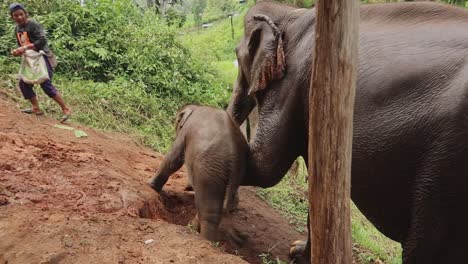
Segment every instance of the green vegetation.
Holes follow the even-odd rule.
[[[189,31],[180,36],[179,38],[185,47],[187,47],[195,58],[208,64],[215,70],[223,83],[227,83],[229,92],[237,75],[237,70],[234,64],[236,58],[234,50],[237,44],[240,40],[243,34],[243,15],[245,12],[240,15],[232,17],[233,26],[231,28],[231,19],[225,19],[220,21],[214,22],[214,25],[208,29],[204,29],[195,31]]]
[[[274,257],[267,253],[263,253],[259,255],[259,256],[262,262],[262,264],[284,264],[288,263],[281,260],[278,258],[275,259]]]
[[[378,259],[388,264],[397,264],[402,263],[401,256],[401,246],[397,243],[384,236],[367,220],[352,202],[351,212],[352,224],[352,235],[354,243],[353,248],[354,252],[363,263],[376,263],[377,259]]]
[[[307,221],[308,201],[306,194],[307,189],[306,176],[307,172],[305,166],[300,166],[297,173],[289,173],[279,184],[272,188],[264,189],[259,189],[257,195],[268,202],[271,206],[284,215],[289,220],[290,224],[294,225],[297,231],[301,232],[305,231]]]
[[[253,4],[253,0],[246,1],[245,3],[239,3],[239,0],[185,0],[179,5],[174,5],[173,9],[180,13],[181,11],[186,17],[186,22],[183,28],[188,28],[199,27],[203,24],[212,22],[227,18],[230,15],[242,12],[245,8]]]
[[[178,34],[176,27],[172,26],[150,9],[144,10],[138,7],[130,0],[98,0],[81,7],[78,1],[58,0],[39,2],[31,0],[24,2],[33,18],[41,22],[48,31],[48,36],[51,47],[59,58],[59,65],[57,69],[55,83],[75,110],[74,120],[97,128],[114,130],[129,133],[143,140],[144,143],[163,153],[167,149],[173,137],[172,121],[176,111],[181,105],[191,102],[196,102],[225,108],[229,96],[230,84],[219,77],[219,72],[203,61],[193,57],[177,38]],[[14,25],[7,14],[0,17],[0,74],[4,75],[14,73],[19,65],[19,59],[9,56],[9,51],[16,46],[13,31]],[[16,80],[12,75],[4,86],[11,87],[6,92],[13,96],[19,97],[19,93],[14,89]],[[57,107],[48,100],[40,100],[46,111],[53,113]],[[0,10],[7,10],[7,4],[3,1],[0,5]]]

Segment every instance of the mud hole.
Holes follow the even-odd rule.
[[[183,191],[183,192],[169,190],[171,191],[163,191],[160,195],[148,196],[139,210],[139,217],[148,219],[161,220],[174,224],[182,226],[188,226],[196,214],[196,209],[194,201],[194,192]],[[249,263],[260,264],[262,263],[260,254],[264,253],[249,249],[246,240],[244,245],[240,245],[222,235],[221,242],[211,243],[225,252],[233,255],[240,256]],[[226,232],[222,222],[220,226],[220,231],[222,234]],[[239,214],[239,210],[234,210],[233,215]]]
[[[194,192],[185,192],[181,193],[173,191],[169,192],[164,192],[154,197],[150,197],[145,201],[143,205],[139,210],[139,216],[143,218],[154,219],[160,219],[170,223],[183,226],[187,226],[194,217],[196,213],[196,210],[194,202]]]

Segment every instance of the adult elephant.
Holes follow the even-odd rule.
[[[352,199],[368,219],[385,235],[401,243],[403,250],[403,263],[466,263],[468,244],[468,11],[440,4],[419,2],[365,5],[361,7],[359,65],[355,107],[352,170]],[[245,18],[245,34],[236,49],[240,68],[228,110],[238,124],[242,123],[254,105],[258,106],[259,121],[256,133],[250,144],[251,151],[246,184],[268,187],[278,184],[296,157],[303,156],[307,161],[308,123],[308,100],[314,43],[315,9],[305,10],[262,1],[250,9]]]

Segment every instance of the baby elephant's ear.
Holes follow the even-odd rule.
[[[179,112],[179,113],[176,120],[176,131],[178,131],[183,127],[185,123],[192,114],[193,113],[193,109],[189,108],[187,108]]]

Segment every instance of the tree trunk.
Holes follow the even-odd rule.
[[[159,6],[160,10],[160,13],[164,16],[166,12],[167,8],[168,0],[162,0],[161,3],[160,8]]]
[[[309,201],[311,210],[310,221],[312,249],[312,260],[314,264],[345,264],[352,263],[352,255],[350,225],[350,193],[353,115],[357,71],[358,41],[359,0],[317,0],[316,37],[314,63],[309,101]]]

